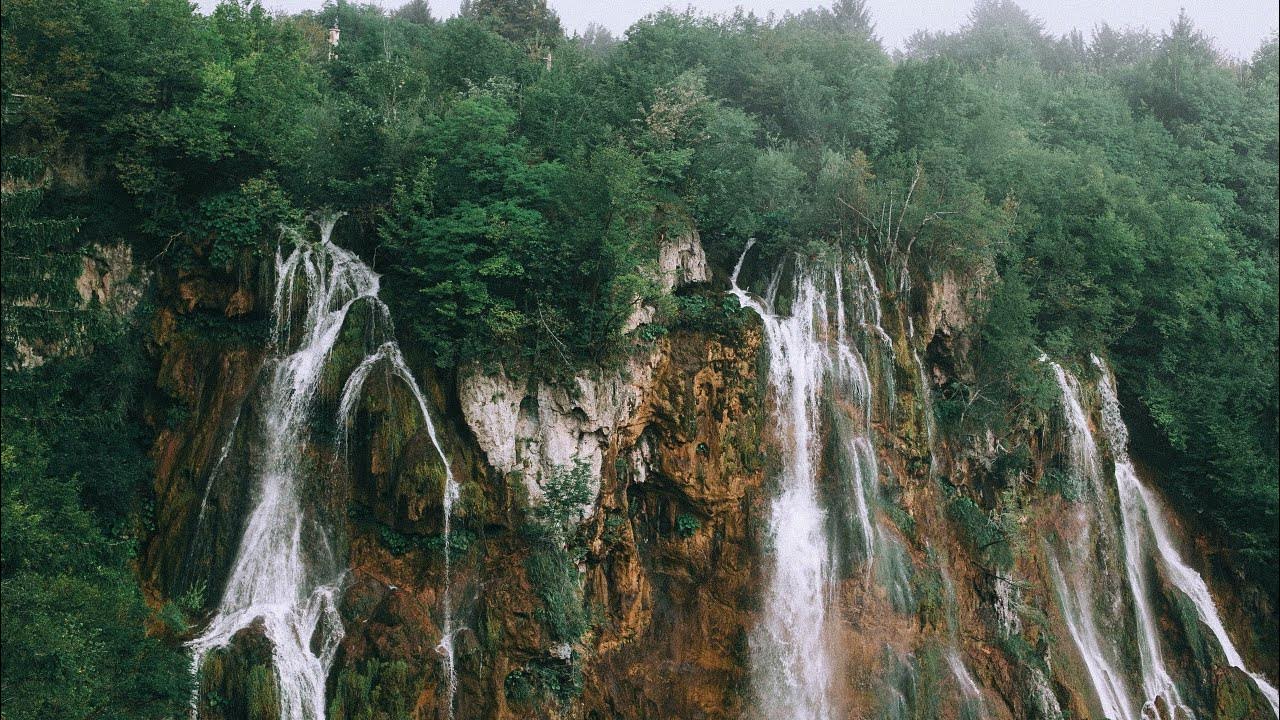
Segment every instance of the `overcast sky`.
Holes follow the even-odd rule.
[[[1086,33],[1101,22],[1120,28],[1131,26],[1164,31],[1176,17],[1180,8],[1185,8],[1199,28],[1214,38],[1221,51],[1245,59],[1280,25],[1280,4],[1273,0],[1148,0],[1144,2],[1093,0],[1020,0],[1019,4],[1044,22],[1048,30],[1058,35],[1077,27]],[[668,6],[683,10],[689,4],[704,12],[723,13],[740,6],[760,14],[793,12],[824,4],[824,0],[701,0],[695,3],[667,0],[548,0],[568,31],[583,30],[591,21],[606,26],[619,37],[635,20]],[[890,49],[899,48],[915,30],[954,30],[964,22],[973,0],[868,0],[878,34]],[[323,0],[262,0],[265,7],[293,11],[319,7]],[[427,0],[435,17],[442,18],[455,14],[461,0]],[[404,0],[369,0],[389,10],[399,6]],[[206,10],[216,4],[216,0],[198,0]]]

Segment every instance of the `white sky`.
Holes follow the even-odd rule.
[[[1019,0],[1019,5],[1044,22],[1047,30],[1058,35],[1078,27],[1088,36],[1090,29],[1104,22],[1118,28],[1143,27],[1156,31],[1165,30],[1184,7],[1200,29],[1214,38],[1219,49],[1238,58],[1247,58],[1280,24],[1280,5],[1274,0],[1147,0],[1143,2],[1096,0]],[[690,4],[687,0],[548,0],[568,31],[581,30],[591,22],[600,23],[619,36],[636,20],[670,5],[682,10],[689,4],[703,12],[724,13],[741,6],[763,16],[771,11],[780,14],[825,4],[829,0],[699,0]],[[868,0],[878,34],[889,49],[900,48],[907,37],[917,30],[953,30],[962,25],[973,4],[973,0]],[[321,6],[323,0],[262,0],[265,7],[293,12]],[[440,19],[455,14],[461,0],[427,0],[434,16]],[[399,6],[404,0],[365,0],[391,10]],[[208,11],[217,0],[198,0],[200,6]]]

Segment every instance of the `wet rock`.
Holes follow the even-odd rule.
[[[210,653],[199,672],[200,701],[196,709],[197,720],[276,720],[280,715],[280,694],[272,664],[272,646],[260,622],[236,634],[228,646]]]
[[[1232,667],[1225,667],[1218,671],[1214,679],[1214,703],[1213,716],[1214,720],[1273,720],[1275,716],[1254,682],[1244,672]]]

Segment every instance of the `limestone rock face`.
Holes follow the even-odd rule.
[[[541,486],[552,474],[577,462],[586,462],[594,478],[600,477],[603,459],[612,441],[623,425],[629,424],[652,389],[654,373],[661,359],[652,349],[634,352],[619,369],[597,369],[578,375],[569,383],[557,384],[529,379],[527,373],[501,366],[488,370],[475,363],[460,374],[458,393],[463,416],[492,467],[503,473],[520,473],[531,498],[541,498]],[[710,279],[706,256],[695,230],[661,241],[655,280],[665,292]],[[633,315],[630,329],[652,320],[653,308],[643,306]]]
[[[81,258],[81,270],[73,283],[83,308],[96,308],[104,310],[118,318],[131,319],[152,277],[134,264],[131,246],[121,242],[110,245],[96,244],[86,248]],[[15,337],[14,341],[17,369],[40,367],[49,359],[71,353],[80,353],[89,350],[80,341],[73,339],[55,342],[37,338]],[[37,296],[15,301],[19,305],[41,306],[45,301]]]
[[[682,286],[707,281],[711,278],[704,249],[696,230],[690,230],[673,238],[664,237],[660,243],[658,262],[656,271],[660,285],[667,292],[671,292]]]
[[[659,251],[656,265],[652,270],[652,279],[661,290],[668,294],[688,285],[710,281],[710,272],[705,253],[697,231],[691,228],[673,237],[664,235],[659,239]],[[653,322],[657,311],[651,304],[641,303],[634,310],[623,325],[624,332],[630,333],[642,325]]]
[[[509,377],[504,369],[486,373],[478,364],[462,372],[459,382],[459,399],[464,418],[474,435],[477,444],[483,450],[490,465],[504,473],[514,472],[520,465],[517,459],[517,429],[520,423],[520,410],[526,396],[527,383],[521,384]]]
[[[733,718],[742,715],[747,677],[747,635],[758,602],[755,590],[761,582],[759,562],[767,500],[761,446],[765,423],[757,371],[760,351],[759,327],[751,327],[738,337],[722,338],[680,333],[671,338],[643,406],[618,443],[614,475],[606,475],[584,579],[587,602],[604,608],[610,620],[591,639],[591,661],[584,704],[607,717]]]
[[[556,472],[582,461],[589,466],[592,478],[599,478],[607,450],[622,427],[630,422],[651,389],[659,355],[651,351],[638,353],[618,369],[604,369],[577,376],[567,385],[514,377],[503,367],[487,374],[477,365],[465,370],[459,381],[459,398],[463,416],[492,467],[504,474],[519,473],[531,498],[541,498],[541,485]]]
[[[451,581],[459,678],[456,718],[543,718],[556,703],[551,689],[576,681],[582,690],[569,717],[738,717],[745,679],[746,633],[756,600],[762,483],[758,328],[748,327],[739,335],[720,337],[684,332],[637,350],[617,369],[585,373],[566,386],[516,380],[505,371],[464,373],[457,383],[462,422],[456,430],[475,439],[476,457],[469,457],[465,442],[447,441],[455,474],[463,476],[463,502],[454,527],[483,528],[483,538],[453,553]],[[357,487],[354,500],[377,519],[351,526],[351,582],[343,606],[348,629],[335,671],[340,686],[369,674],[370,661],[406,663],[415,717],[445,718],[445,677],[439,653],[442,559],[440,548],[404,531],[418,526],[388,488]],[[587,462],[599,487],[574,541],[586,548],[576,571],[582,607],[594,608],[586,635],[572,643],[549,635],[541,586],[521,518],[528,503],[539,503],[537,482],[577,459]],[[388,527],[402,540],[387,544]],[[438,509],[434,488],[427,502]]]
[[[142,296],[145,286],[145,277],[136,277],[131,247],[123,242],[113,245],[95,245],[82,257],[82,270],[75,283],[78,294],[86,305],[93,302],[120,315],[132,314]]]

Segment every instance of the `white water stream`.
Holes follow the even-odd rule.
[[[828,518],[818,495],[822,410],[828,392],[838,394],[844,401],[861,406],[860,426],[847,428],[845,452],[854,476],[849,484],[869,570],[876,554],[876,536],[869,499],[876,488],[877,474],[869,430],[871,388],[866,364],[846,336],[841,268],[837,264],[831,284],[837,302],[829,304],[828,285],[815,268],[801,267],[796,271],[790,313],[782,316],[775,307],[776,278],[766,299],[757,298],[738,286],[738,276],[752,244],[748,244],[731,277],[733,295],[762,319],[770,359],[769,383],[777,405],[775,422],[783,457],[779,494],[772,503],[769,522],[772,557],[763,617],[751,641],[760,716],[772,720],[829,720],[835,712],[830,695],[834,667],[827,641],[834,562],[826,527]],[[836,317],[833,324],[829,317],[833,304]]]
[[[446,563],[449,513],[456,487],[421,392],[395,346],[385,306],[378,298],[378,277],[359,257],[329,242],[337,216],[322,219],[318,243],[294,236],[294,246],[287,258],[277,254],[275,295],[273,307],[276,356],[269,370],[259,438],[263,446],[253,485],[250,514],[220,603],[204,632],[191,642],[193,671],[197,677],[210,652],[228,646],[237,633],[259,622],[272,647],[272,662],[279,690],[281,720],[323,720],[325,716],[325,685],[344,631],[336,606],[345,570],[334,549],[330,528],[324,527],[307,499],[325,490],[328,478],[317,472],[304,452],[309,442],[316,395],[338,337],[353,306],[367,303],[377,314],[371,333],[383,335],[381,344],[356,367],[344,389],[338,421],[345,428],[354,409],[364,379],[376,364],[384,361],[414,394],[431,440],[446,470],[445,511]],[[449,714],[451,718],[456,678],[453,665],[451,608],[446,570],[442,644],[449,683]],[[192,715],[198,707],[198,680]],[[297,315],[302,317],[301,327],[293,327]]]
[[[1120,669],[1124,650],[1117,630],[1124,625],[1098,610],[1100,602],[1104,608],[1120,606],[1117,598],[1107,596],[1115,591],[1097,582],[1104,574],[1098,572],[1091,551],[1098,542],[1109,549],[1108,541],[1116,536],[1113,516],[1107,511],[1108,497],[1101,485],[1101,467],[1097,445],[1084,409],[1078,380],[1057,363],[1049,362],[1062,394],[1063,413],[1067,429],[1071,469],[1088,490],[1088,503],[1079,509],[1080,534],[1072,539],[1072,547],[1061,562],[1069,568],[1065,576],[1057,561],[1051,559],[1051,569],[1069,631],[1083,659],[1106,716],[1118,720],[1137,720],[1141,717],[1154,717],[1158,706],[1182,713],[1178,717],[1191,717],[1191,711],[1184,705],[1163,658],[1142,565],[1145,560],[1131,514],[1121,497],[1121,532],[1124,542],[1122,551],[1127,589],[1134,606],[1137,635],[1135,639],[1143,677],[1143,691],[1136,707]],[[1118,477],[1128,461],[1113,449]]]
[[[1155,632],[1145,596],[1145,576],[1141,562],[1151,556],[1150,540],[1154,539],[1155,556],[1164,568],[1166,577],[1194,606],[1198,616],[1214,635],[1229,665],[1242,671],[1250,677],[1276,714],[1280,718],[1280,692],[1260,674],[1248,670],[1240,653],[1227,633],[1215,603],[1202,576],[1184,561],[1174,543],[1163,511],[1155,497],[1138,479],[1128,455],[1128,431],[1122,418],[1113,375],[1109,367],[1097,355],[1090,357],[1100,373],[1098,388],[1102,403],[1102,422],[1115,462],[1115,473],[1125,530],[1128,571],[1136,591],[1142,591],[1142,600],[1138,603],[1144,632]],[[1156,647],[1154,657],[1142,657],[1144,681],[1149,696],[1164,683],[1172,684],[1163,666]]]
[[[1094,355],[1092,360],[1100,374],[1098,387],[1102,408],[1102,426],[1114,463],[1115,488],[1119,502],[1119,528],[1109,510],[1108,495],[1101,486],[1102,472],[1096,440],[1083,407],[1079,382],[1057,363],[1049,362],[1061,391],[1072,469],[1087,486],[1089,509],[1079,509],[1077,536],[1072,538],[1072,548],[1050,559],[1050,569],[1069,632],[1080,653],[1105,716],[1119,720],[1148,720],[1167,717],[1190,718],[1195,716],[1183,700],[1164,657],[1158,625],[1151,603],[1147,568],[1154,557],[1164,569],[1166,579],[1193,603],[1199,616],[1218,641],[1229,664],[1249,674],[1275,711],[1277,690],[1260,675],[1248,671],[1228,635],[1202,577],[1183,561],[1171,538],[1166,519],[1153,494],[1138,479],[1128,455],[1128,433],[1120,413],[1113,376],[1107,366]],[[1133,604],[1134,637],[1142,683],[1139,693],[1128,687],[1121,669],[1127,647],[1117,618],[1108,616],[1107,610],[1121,608],[1125,597]],[[1107,586],[1107,572],[1095,566],[1097,559],[1088,553],[1095,545],[1108,550],[1118,536],[1121,540],[1115,551],[1124,565],[1124,586]],[[1113,595],[1122,587],[1126,597]]]

